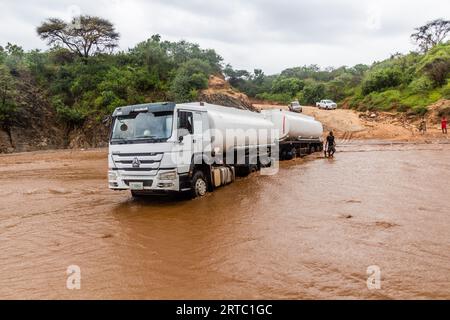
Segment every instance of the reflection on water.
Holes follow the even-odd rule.
[[[0,227],[0,298],[139,298],[164,299],[231,298],[285,298],[300,299],[325,298],[450,298],[450,218],[447,201],[450,195],[447,176],[450,168],[450,145],[353,145],[341,146],[335,160],[320,158],[320,154],[307,159],[281,163],[280,173],[275,176],[253,176],[240,180],[201,199],[192,201],[167,197],[134,200],[125,192],[112,192],[107,189],[105,151],[70,152],[64,151],[1,156]],[[378,265],[382,272],[382,290],[370,291],[366,287],[367,266]],[[66,290],[66,270],[69,265],[78,265],[81,269],[81,291]]]

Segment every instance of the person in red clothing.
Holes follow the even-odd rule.
[[[447,118],[444,116],[443,115],[441,122],[442,133],[445,134],[447,134]]]

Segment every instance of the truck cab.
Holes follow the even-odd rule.
[[[186,105],[176,105],[172,103],[155,103],[117,108],[114,113],[109,148],[109,188],[113,190],[130,190],[135,197],[152,193],[162,193],[192,191],[195,196],[202,196],[207,192],[210,184],[208,174],[202,157],[212,154],[206,142],[212,140],[208,135],[208,121],[205,109],[200,106]],[[193,163],[196,156],[202,158],[194,162],[200,164],[200,169],[193,178]]]

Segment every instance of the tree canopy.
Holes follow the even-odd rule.
[[[416,28],[416,32],[411,35],[411,37],[417,44],[422,51],[426,52],[433,47],[441,43],[445,40],[447,36],[450,31],[450,21],[442,19],[437,19],[428,23],[423,26]]]
[[[71,51],[81,57],[87,58],[92,55],[100,53],[110,52],[118,46],[119,34],[112,23],[105,19],[97,17],[84,15],[73,18],[70,24],[58,18],[50,18],[41,24],[37,29],[37,33],[43,40],[47,40],[48,45],[61,45],[65,46]]]

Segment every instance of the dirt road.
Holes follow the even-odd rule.
[[[350,109],[322,110],[315,107],[305,106],[303,109],[304,114],[312,116],[323,123],[325,131],[334,131],[338,138],[347,140],[356,139],[385,139],[397,141],[415,141],[424,142],[430,140],[447,140],[448,137],[442,135],[439,124],[433,123],[428,118],[428,131],[424,136],[418,132],[418,119],[411,121],[403,120],[405,114],[387,113],[374,113],[362,114]],[[287,110],[287,106],[256,104],[253,106],[260,110],[267,109],[280,109]]]
[[[450,146],[438,144],[364,144],[339,145],[336,160],[324,159],[319,155],[282,163],[279,174],[267,177],[256,175],[240,180],[201,199],[193,201],[162,199],[134,201],[127,192],[114,193],[108,190],[106,178],[107,164],[105,150],[67,151],[6,155],[0,156],[0,298],[80,299],[104,298],[203,299],[226,298],[266,299],[357,298],[450,298],[450,217],[447,203],[450,196],[445,178],[450,169]],[[66,269],[71,265],[79,266],[81,271],[81,290],[68,290]],[[381,290],[369,290],[366,284],[368,267],[374,265],[381,269]]]

